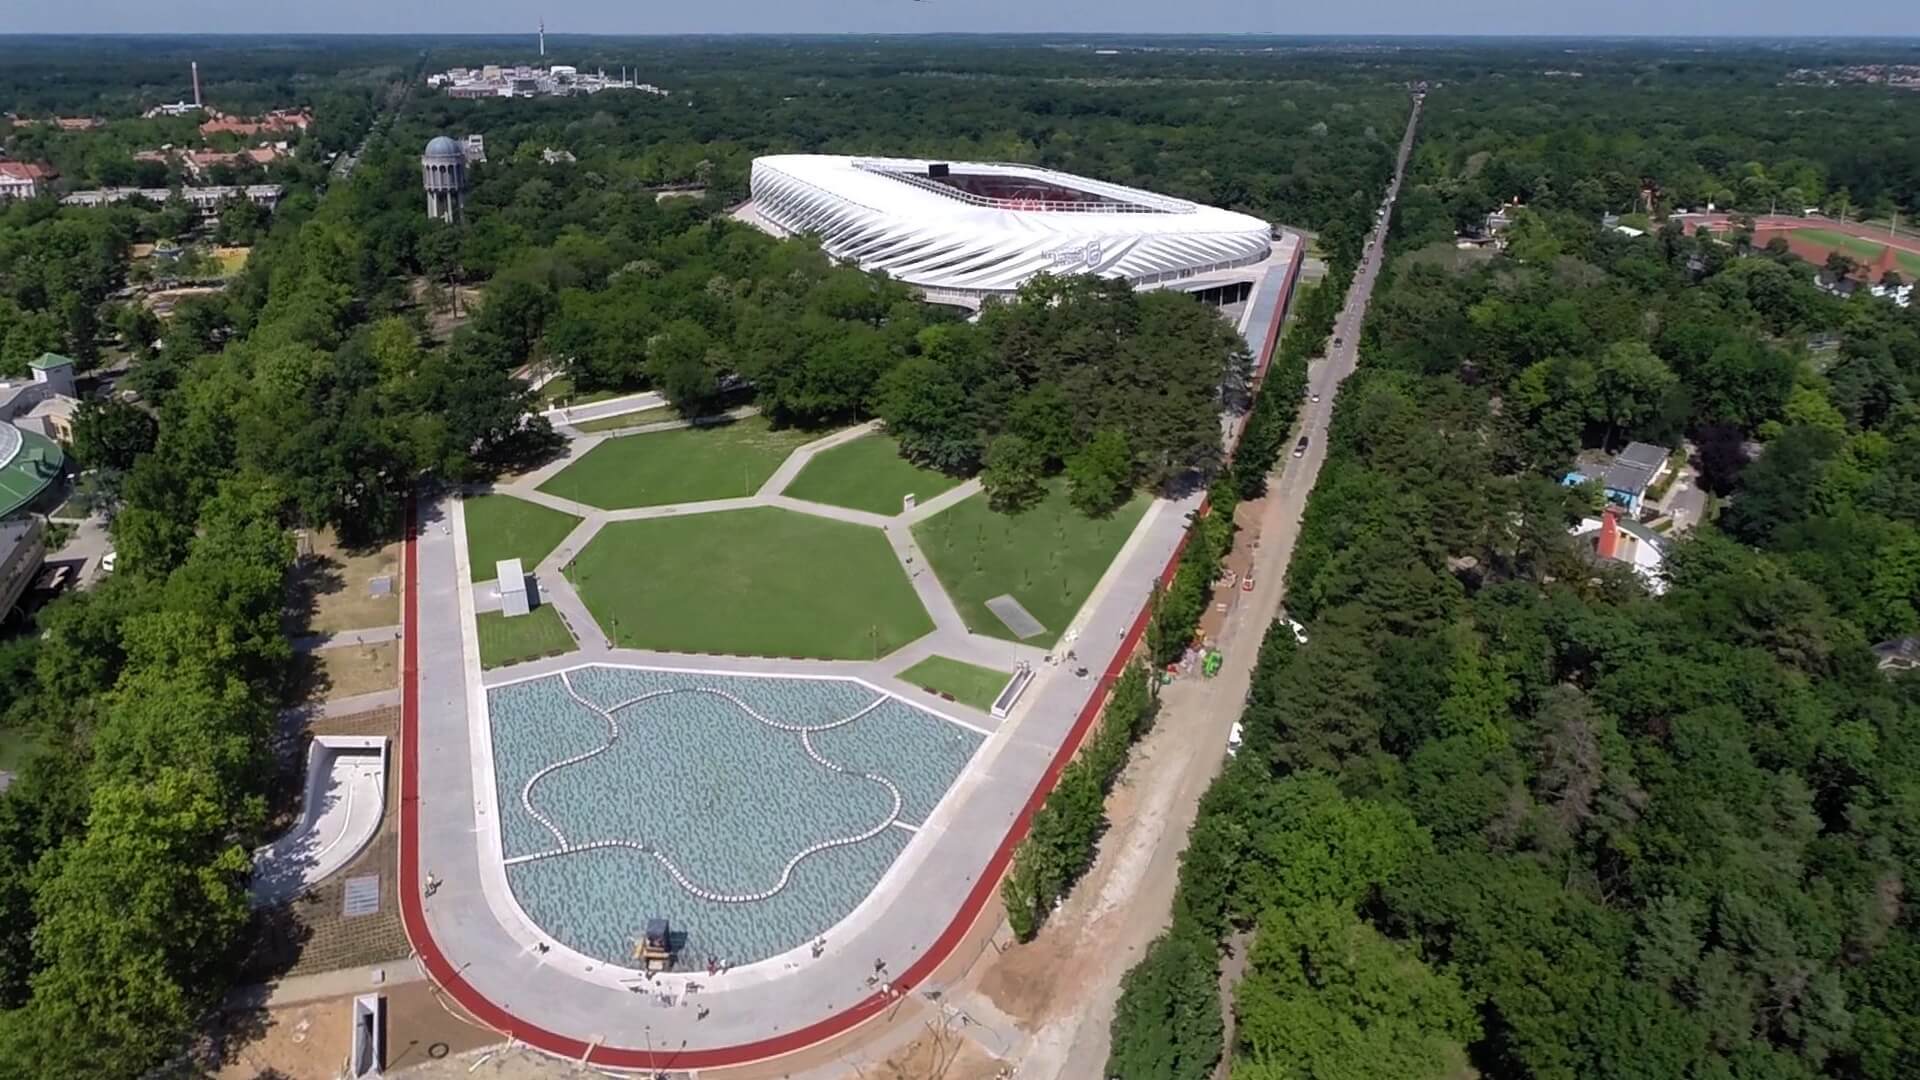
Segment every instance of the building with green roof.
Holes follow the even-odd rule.
[[[38,434],[0,422],[0,519],[12,516],[28,506],[58,478],[64,466],[64,455],[58,444]]]

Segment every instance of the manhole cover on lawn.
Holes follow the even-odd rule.
[[[348,878],[344,884],[343,905],[343,916],[352,917],[376,914],[379,909],[379,874],[373,874]]]
[[[1010,594],[1004,594],[986,601],[986,605],[1016,637],[1023,640],[1044,633],[1046,627],[1030,613]]]

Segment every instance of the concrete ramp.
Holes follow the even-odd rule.
[[[383,815],[389,740],[383,736],[360,737],[324,736],[315,738],[309,749],[300,819],[279,840],[255,851],[251,894],[254,907],[271,907],[291,901],[353,860],[376,835]]]

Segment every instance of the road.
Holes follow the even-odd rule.
[[[1301,457],[1289,458],[1269,489],[1254,564],[1255,591],[1234,608],[1217,642],[1225,655],[1220,673],[1213,679],[1185,679],[1165,689],[1157,727],[1142,744],[1139,756],[1153,761],[1152,773],[1135,778],[1174,789],[1164,814],[1144,814],[1112,831],[1101,845],[1101,867],[1087,881],[1136,878],[1138,885],[1111,916],[1124,920],[1115,936],[1101,935],[1110,959],[1080,1010],[1075,1010],[1067,1030],[1056,1025],[1038,1031],[1017,1075],[1023,1080],[1080,1080],[1102,1076],[1109,1050],[1109,1032],[1123,976],[1168,924],[1180,858],[1201,797],[1223,766],[1225,741],[1246,696],[1265,629],[1280,613],[1284,580],[1304,509],[1325,457],[1325,436],[1338,386],[1358,365],[1357,337],[1380,269],[1385,237],[1420,115],[1416,98],[1379,220],[1335,326],[1335,344],[1310,369],[1309,388],[1321,400],[1302,404],[1299,431],[1310,439]],[[1142,852],[1149,852],[1142,867],[1114,867]],[[1150,791],[1141,795],[1142,805],[1151,805],[1157,797]]]

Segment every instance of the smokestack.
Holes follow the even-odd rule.
[[[1600,559],[1613,560],[1618,557],[1619,539],[1619,531],[1617,517],[1618,511],[1614,506],[1607,506],[1604,511],[1599,535],[1596,546],[1596,554]]]
[[[544,39],[544,18],[539,21],[538,33],[539,39],[539,55],[544,58],[545,54]]]
[[[194,104],[196,108],[202,107],[202,100],[200,84],[198,73],[197,61],[192,61],[191,66]]]

